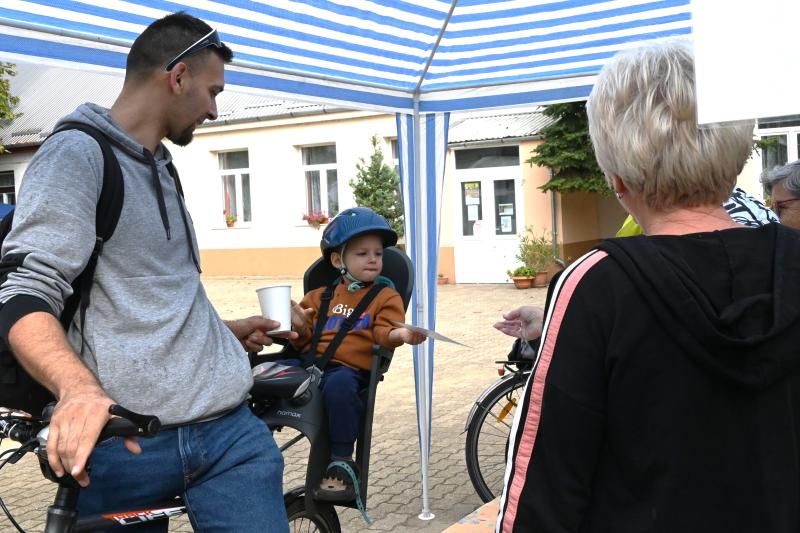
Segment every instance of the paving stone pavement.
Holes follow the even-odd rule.
[[[483,389],[498,378],[495,361],[507,354],[512,340],[490,327],[504,311],[523,304],[543,305],[545,289],[516,290],[512,285],[446,285],[438,287],[437,330],[471,347],[437,342],[434,369],[432,438],[429,466],[429,507],[436,517],[428,522],[418,518],[422,505],[412,357],[410,347],[404,346],[396,350],[390,372],[379,386],[375,414],[368,510],[375,523],[368,527],[356,510],[337,508],[343,531],[439,532],[469,513],[481,504],[468,478],[464,457],[464,423],[474,401]],[[27,457],[15,465],[9,465],[0,472],[0,496],[23,527],[30,531],[41,531],[47,506],[52,502],[54,491],[52,484],[41,477],[35,459]],[[259,310],[255,288],[277,283],[291,283],[293,298],[302,298],[302,283],[299,279],[207,277],[203,283],[222,318],[235,318],[257,314]],[[284,488],[301,485],[307,448],[298,444],[285,457]],[[185,517],[172,522],[170,531],[190,532],[191,527]],[[4,516],[0,515],[0,532],[15,531]],[[285,440],[289,435],[276,435],[276,441]]]

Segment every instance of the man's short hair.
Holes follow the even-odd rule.
[[[767,190],[770,195],[775,184],[781,183],[788,192],[795,197],[800,198],[800,160],[795,161],[787,164],[764,172],[761,177],[761,180]]]
[[[590,134],[598,163],[609,183],[615,174],[652,209],[659,210],[721,204],[730,194],[741,171],[753,149],[752,123],[727,126],[699,127],[697,121],[694,62],[690,48],[675,41],[647,46],[618,54],[601,70],[587,104]]]
[[[212,30],[210,26],[202,20],[181,11],[166,16],[150,24],[137,38],[134,42],[127,57],[126,78],[143,78],[150,74],[156,69],[163,69],[167,63]],[[220,47],[210,46],[181,60],[189,64],[212,53],[216,53],[226,64],[232,60],[233,52],[224,44]]]

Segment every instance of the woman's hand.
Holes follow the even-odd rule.
[[[502,314],[504,320],[494,324],[494,328],[509,336],[520,338],[527,340],[533,340],[541,336],[543,325],[544,311],[542,308],[533,306],[523,306],[508,312]]]

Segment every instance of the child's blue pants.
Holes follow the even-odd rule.
[[[369,382],[369,372],[357,370],[331,361],[323,374],[321,385],[323,393],[323,399],[328,419],[331,454],[340,457],[350,457],[353,453],[359,430],[359,423],[364,406],[359,393]],[[302,366],[301,360],[296,358],[276,361],[281,364],[293,366]]]

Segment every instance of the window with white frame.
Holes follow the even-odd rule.
[[[399,161],[399,145],[397,139],[391,139],[389,140],[391,151],[391,159],[393,167],[398,175],[400,174]]]
[[[0,171],[0,202],[7,204],[15,204],[15,189],[14,170],[6,170],[4,171]]]
[[[245,222],[252,222],[249,163],[249,154],[247,150],[235,151],[218,153],[219,168],[221,183],[223,215],[227,221],[232,216],[234,221]]]
[[[759,119],[757,132],[761,142],[760,155],[762,166],[762,170],[767,171],[795,160],[800,159],[800,116],[791,116],[768,119]]]
[[[336,159],[336,144],[300,148],[302,153],[302,168],[305,178],[306,195],[307,203],[306,208],[308,213],[323,212],[329,217],[335,216],[339,212],[338,185],[338,179]]]

